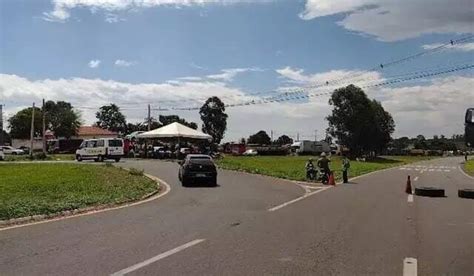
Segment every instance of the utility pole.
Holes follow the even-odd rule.
[[[45,103],[45,99],[43,99],[42,102],[42,146],[43,154],[47,155],[46,154],[46,114]]]
[[[152,130],[151,129],[151,107],[149,103],[148,106],[148,114],[147,118],[148,124],[148,131]]]
[[[148,128],[147,128],[149,132],[151,129],[151,107],[149,103],[148,105],[147,122]],[[145,158],[149,157],[148,156],[148,139],[145,139]]]
[[[299,141],[299,132],[297,132],[297,136],[296,140]]]
[[[0,145],[3,145],[5,143],[3,133],[3,106],[4,105],[0,104]]]
[[[30,133],[30,155],[32,158],[33,154],[34,138],[34,126],[35,108],[35,103],[33,103],[32,108],[31,126]]]
[[[271,143],[273,143],[273,130],[271,130]]]
[[[317,142],[317,130],[314,130],[315,138],[315,142]]]

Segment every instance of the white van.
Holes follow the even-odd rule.
[[[80,162],[81,161],[87,159],[92,159],[97,162],[101,162],[105,159],[114,159],[117,163],[124,154],[123,145],[123,140],[118,138],[100,138],[96,139],[84,140],[76,152],[76,160]]]

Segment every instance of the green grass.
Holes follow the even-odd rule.
[[[307,156],[257,156],[253,157],[233,156],[226,156],[216,162],[221,168],[233,170],[238,170],[272,176],[280,178],[305,181],[306,173],[304,168],[306,161],[311,157]],[[351,167],[349,171],[349,177],[353,177],[379,170],[410,163],[423,160],[430,159],[430,157],[395,156],[393,157],[378,158],[377,160],[368,162],[358,162],[351,159]],[[342,165],[340,157],[332,157],[330,165],[331,170],[335,170],[335,174],[336,180],[342,180]],[[316,161],[318,157],[312,157]]]
[[[139,199],[157,189],[157,183],[141,175],[132,175],[128,171],[111,166],[86,164],[82,165],[76,164],[46,163],[24,164],[11,164],[5,163],[0,165],[0,220],[8,219],[41,214],[48,214],[95,205],[112,204],[118,204]]]
[[[469,175],[473,175],[474,177],[474,159],[471,159],[467,161],[464,165],[464,169]]]
[[[75,155],[73,154],[48,154],[45,160],[39,160],[35,159],[34,161],[64,161],[75,160]],[[5,157],[5,161],[32,161],[29,156],[30,155],[27,154],[23,155],[6,155]]]

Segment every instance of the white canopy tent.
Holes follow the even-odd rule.
[[[186,138],[193,139],[208,140],[212,140],[211,136],[200,131],[195,130],[179,123],[175,122],[157,129],[142,133],[136,136],[139,138]]]

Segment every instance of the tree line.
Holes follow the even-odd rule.
[[[77,131],[82,124],[81,113],[76,110],[70,103],[63,101],[47,101],[42,108],[34,107],[35,116],[34,121],[34,137],[42,136],[42,119],[44,113],[45,119],[46,129],[54,132],[56,137],[63,137],[67,139],[77,135]],[[149,129],[153,129],[176,122],[180,123],[193,129],[198,129],[198,124],[194,122],[189,122],[177,115],[161,115],[157,118],[150,118],[150,128],[148,125],[148,121],[135,123],[127,122],[126,117],[116,104],[112,104],[101,106],[95,115],[97,120],[94,125],[123,135],[129,134],[135,131],[145,131]],[[227,126],[227,120],[228,116],[225,112],[225,105],[219,98],[214,96],[209,98],[200,109],[199,113],[202,121],[202,131],[212,136],[214,143],[219,144],[224,136]],[[15,139],[26,139],[30,138],[31,123],[33,107],[28,107],[19,111],[8,119],[10,132],[7,137]]]

